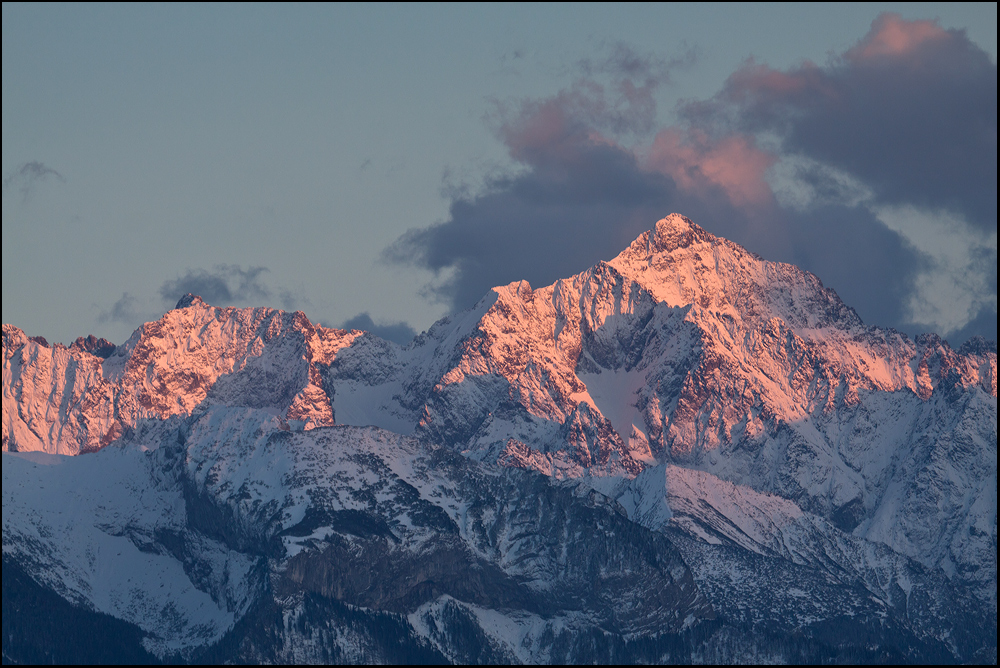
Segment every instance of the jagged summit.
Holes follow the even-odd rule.
[[[174,308],[175,309],[183,309],[193,305],[198,305],[205,304],[201,296],[192,293],[188,293],[181,297]]]
[[[324,393],[317,365],[329,365],[340,349],[361,334],[314,325],[302,312],[289,313],[268,308],[213,308],[196,295],[185,295],[178,307],[139,327],[125,343],[116,347],[97,341],[49,348],[24,336],[17,328],[5,326],[3,356],[6,369],[3,410],[3,449],[40,450],[63,455],[102,449],[144,419],[185,415],[210,404],[268,406],[293,423],[309,427],[334,424],[329,397]]]
[[[656,302],[724,313],[749,325],[778,318],[795,329],[797,334],[807,339],[828,337],[828,327],[858,335],[868,331],[854,310],[844,303],[833,290],[825,288],[818,277],[793,265],[766,260],[731,241],[711,234],[682,215],[674,213],[657,222],[652,230],[641,235],[607,265],[647,291]]]
[[[156,321],[144,324],[121,346],[84,338],[67,349],[3,325],[3,450],[72,454],[102,451],[59,467],[35,466],[56,458],[4,455],[4,550],[32,568],[32,578],[162,637],[149,647],[199,647],[231,628],[271,578],[287,596],[268,604],[294,622],[246,636],[276,637],[305,654],[250,654],[236,659],[371,658],[288,638],[327,638],[296,605],[305,590],[348,603],[351,615],[398,613],[393,623],[443,649],[456,639],[448,624],[475,629],[498,649],[492,660],[544,661],[577,630],[589,639],[597,609],[558,606],[588,599],[539,592],[595,591],[589,577],[628,554],[674,554],[662,597],[644,598],[654,572],[609,575],[638,585],[607,590],[646,609],[632,626],[599,623],[634,638],[720,615],[758,631],[852,637],[844,628],[900,629],[918,660],[972,660],[981,635],[995,654],[996,584],[996,347],[978,339],[955,351],[936,335],[908,337],[867,325],[815,276],[791,265],[768,261],[671,213],[614,258],[542,288],[520,280],[494,289],[471,309],[442,319],[404,348],[368,333],[317,327],[301,312],[211,306],[191,293]],[[159,562],[171,564],[184,586],[171,591],[171,578],[142,578],[143,606],[130,608],[133,573],[165,573]],[[109,558],[132,568],[91,569],[102,541]],[[66,490],[57,504],[50,493],[22,494],[29,487]],[[631,521],[634,529],[594,530],[588,516],[605,528]],[[568,497],[585,499],[591,509],[579,514]],[[925,642],[941,643],[943,654],[924,653]],[[106,571],[118,593],[104,597]],[[200,574],[226,574],[233,579],[207,581]],[[87,510],[62,516],[68,503]],[[91,487],[72,487],[76,475]]]
[[[657,222],[652,230],[648,234],[650,252],[667,252],[680,248],[687,247],[696,241],[711,243],[717,238],[694,223],[689,218],[678,213],[672,213]]]
[[[71,349],[76,349],[87,352],[103,359],[112,355],[116,348],[115,344],[103,338],[98,338],[93,335],[89,335],[86,337],[79,337],[68,347]]]
[[[686,248],[695,243],[711,243],[722,240],[695,223],[685,216],[675,212],[657,221],[651,229],[640,234],[618,257],[639,258],[643,257],[647,258],[660,253],[669,253],[681,248]],[[737,244],[731,244],[735,247],[740,248]]]
[[[206,401],[264,403],[310,425],[341,423],[390,425],[393,430],[464,442],[490,452],[508,439],[500,432],[514,428],[493,411],[507,401],[550,440],[582,401],[599,410],[596,419],[613,423],[628,457],[711,450],[734,438],[732,430],[751,413],[798,420],[814,411],[857,402],[861,392],[909,390],[926,400],[950,372],[962,387],[977,385],[996,395],[995,348],[973,344],[956,353],[935,336],[912,342],[893,332],[869,328],[813,275],[788,264],[769,262],[673,213],[658,221],[615,258],[546,287],[534,288],[522,280],[498,288],[476,308],[441,321],[404,351],[374,336],[358,342],[359,333],[314,326],[305,315],[262,308],[216,308],[190,292],[159,320],[142,325],[123,346],[82,339],[69,348],[50,348],[5,324],[4,365],[24,357],[5,392],[30,379],[25,370],[47,357],[55,393],[21,393],[22,399],[4,403],[4,439],[17,448],[67,452],[100,448],[139,418],[187,414]],[[461,387],[480,386],[493,376],[507,385],[502,402],[492,389],[471,406],[450,396]],[[622,398],[604,387],[604,372],[633,374],[645,369]],[[48,404],[66,391],[77,398],[53,411]],[[699,426],[671,416],[708,412]],[[374,386],[389,395],[371,398],[363,388]],[[754,431],[761,418],[753,418],[739,429]],[[345,386],[331,397],[337,375]],[[34,409],[9,410],[38,401]],[[669,378],[656,371],[666,363]],[[725,397],[719,410],[708,408]]]

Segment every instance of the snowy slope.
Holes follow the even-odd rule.
[[[219,407],[184,420],[143,423],[122,442],[85,458],[29,453],[4,453],[3,553],[73,603],[134,623],[147,634],[146,648],[161,656],[195,657],[194,651],[221,639],[263,594],[266,582],[279,604],[292,611],[303,594],[317,593],[367,608],[409,613],[446,596],[514,616],[540,612],[573,618],[584,629],[599,623],[622,634],[654,628],[662,632],[677,631],[699,619],[714,616],[676,551],[660,533],[636,529],[604,496],[577,496],[534,474],[485,468],[446,450],[375,428],[329,427],[293,433],[266,409]],[[626,610],[615,605],[621,596],[632,602]]]
[[[37,452],[3,455],[3,554],[26,566],[39,581],[72,602],[135,624],[147,634],[147,649],[162,655],[196,647],[218,639],[245,613],[259,583],[254,582],[256,559],[203,536],[193,536],[188,528],[182,492],[156,469],[155,454],[139,448],[110,448],[97,457],[74,458]]]
[[[39,583],[76,605],[135,624],[154,653],[209,660],[398,661],[401,655],[456,661],[660,661],[729,656],[733,648],[760,659],[796,660],[867,647],[883,660],[953,660],[996,655],[996,345],[974,339],[957,351],[933,334],[911,340],[898,332],[869,327],[816,277],[791,265],[769,262],[673,213],[611,260],[549,286],[534,289],[523,281],[496,288],[471,309],[440,321],[405,348],[363,332],[319,328],[301,313],[211,307],[192,295],[116,348],[93,339],[55,346],[3,325],[4,553]],[[796,646],[753,644],[771,634],[797,637]],[[655,628],[673,635],[667,645],[651,640]],[[269,614],[283,618],[281,631],[268,626]],[[595,641],[596,627],[612,634]]]
[[[895,650],[915,658],[969,656],[980,648],[987,616],[969,593],[886,548],[849,536],[784,499],[732,485],[709,474],[669,465],[649,467],[620,490],[616,501],[581,484],[475,462],[445,449],[379,429],[335,426],[294,432],[269,410],[219,406],[198,415],[165,421],[145,420],[117,444],[85,457],[4,452],[3,554],[73,603],[129,621],[145,633],[144,647],[158,655],[206,661],[218,647],[239,647],[227,660],[256,661],[390,660],[387,647],[376,640],[388,624],[411,646],[406,652],[434,652],[453,661],[564,661],[605,656],[589,645],[596,628],[612,639],[674,637],[676,644],[652,654],[622,654],[635,660],[689,659],[691,637],[715,637],[720,628],[779,634],[802,628],[862,630],[878,624],[895,630]],[[277,616],[286,620],[281,630],[259,625]],[[740,624],[719,627],[719,611]]]
[[[977,341],[956,352],[933,334],[912,341],[900,333],[868,327],[811,273],[762,259],[675,214],[664,219],[613,260],[538,290],[522,282],[499,288],[470,311],[440,323],[404,350],[370,339],[344,350],[325,374],[335,409],[345,397],[344,423],[380,425],[451,446],[476,459],[529,468],[558,477],[630,477],[650,463],[669,462],[710,472],[725,480],[791,499],[841,528],[979,584],[981,595],[995,603],[996,485],[996,351]],[[611,483],[594,482],[604,492]]]

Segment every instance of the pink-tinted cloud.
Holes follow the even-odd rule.
[[[854,47],[823,65],[806,63],[782,72],[748,60],[710,101],[682,106],[685,126],[655,130],[655,84],[644,62],[619,53],[612,64],[592,65],[592,73],[552,96],[506,105],[494,117],[494,128],[519,168],[488,179],[479,192],[454,191],[447,220],[410,231],[384,252],[387,260],[413,264],[450,277],[430,291],[457,309],[473,304],[492,287],[522,278],[540,286],[612,256],[660,216],[679,210],[709,229],[771,259],[791,262],[817,273],[869,322],[908,329],[906,306],[927,258],[881,221],[870,206],[836,195],[843,186],[829,175],[847,173],[880,203],[952,209],[987,231],[996,229],[996,66],[959,31],[945,31],[932,22],[911,22],[884,14]],[[806,207],[784,208],[765,178],[776,160],[788,157],[812,192],[829,194]],[[763,149],[756,138],[764,134],[776,142],[774,151]],[[990,333],[977,327],[962,334]]]
[[[671,177],[678,187],[691,194],[708,196],[714,187],[721,189],[735,207],[763,206],[773,204],[773,194],[765,178],[765,171],[777,161],[775,156],[758,148],[752,136],[731,135],[715,140],[710,139],[704,131],[694,130],[686,134],[672,127],[657,134],[647,160],[647,167]]]
[[[554,97],[538,101],[531,100],[523,102],[520,112],[502,123],[498,131],[512,158],[518,161],[530,162],[545,158],[553,147],[570,145],[588,132],[588,125],[581,116],[586,116],[581,113],[588,106],[584,101],[588,98],[577,88],[571,91],[562,91]]]
[[[605,86],[593,81],[579,80],[570,87],[545,100],[523,100],[513,109],[506,108],[498,111],[497,116],[501,119],[497,133],[515,160],[530,163],[552,159],[562,150],[574,151],[579,142],[615,143],[607,136],[649,132],[654,126],[656,107],[650,86],[638,87],[628,82],[617,82],[611,94]],[[560,159],[567,157],[560,154]]]
[[[615,254],[662,215],[680,210],[715,232],[768,257],[818,269],[863,315],[879,313],[881,324],[896,324],[915,262],[899,237],[878,223],[869,212],[833,208],[805,217],[780,210],[764,176],[777,157],[760,148],[749,133],[711,134],[695,128],[662,130],[646,146],[640,141],[633,150],[617,137],[644,128],[652,121],[642,97],[620,96],[613,88],[584,80],[548,98],[524,101],[503,110],[496,131],[522,169],[512,174],[494,176],[479,193],[458,192],[451,202],[448,220],[409,231],[384,251],[388,261],[413,264],[450,277],[430,289],[431,294],[459,309],[472,305],[493,286],[524,278],[536,286],[573,274]],[[882,258],[848,271],[842,257],[858,241],[871,258]],[[875,282],[883,287],[876,293],[868,288]]]
[[[449,270],[450,280],[431,288],[432,294],[460,309],[478,301],[491,287],[522,278],[538,286],[575,273],[614,254],[672,208],[676,187],[667,175],[643,167],[633,152],[616,141],[614,134],[642,133],[652,126],[656,106],[647,106],[645,95],[621,94],[616,87],[581,79],[572,86],[545,99],[521,101],[498,111],[497,134],[522,170],[490,178],[480,193],[460,193],[451,202],[448,221],[410,231],[384,251],[388,261],[409,263],[435,271]]]
[[[617,147],[614,137],[647,135],[655,130],[656,104],[654,95],[658,88],[669,82],[672,70],[691,65],[695,59],[694,51],[689,49],[673,59],[664,59],[652,54],[639,54],[625,43],[615,43],[601,58],[581,60],[575,67],[580,75],[572,85],[549,97],[538,99],[526,99],[498,106],[492,118],[496,133],[507,147],[512,158],[528,164],[555,159],[566,160],[570,156],[560,151],[575,152],[581,144],[594,143]]]
[[[790,100],[805,96],[812,98],[816,96],[829,100],[840,94],[836,87],[831,85],[824,71],[812,62],[806,61],[798,68],[791,72],[778,71],[751,59],[729,77],[725,91],[728,100],[731,104],[752,105],[768,104],[772,100]],[[709,102],[708,104],[692,103],[687,106],[689,111],[709,110],[718,112],[715,104]]]
[[[883,14],[874,21],[870,31],[856,45],[823,67],[808,63],[782,72],[750,62],[732,75],[721,92],[708,102],[689,104],[682,111],[694,126],[745,134],[768,133],[782,138],[784,152],[801,155],[847,172],[866,184],[884,204],[921,206],[955,211],[983,230],[997,229],[997,70],[987,54],[970,42],[963,31],[945,30],[932,21],[907,21],[895,15]]]
[[[913,53],[916,49],[932,41],[947,41],[950,37],[948,31],[941,28],[936,22],[923,20],[907,21],[897,14],[888,13],[881,15],[875,19],[869,32],[859,43],[845,54],[848,60],[857,61],[887,56],[898,57]]]

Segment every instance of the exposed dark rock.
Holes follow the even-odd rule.
[[[68,347],[72,350],[80,350],[94,355],[103,359],[107,358],[115,353],[116,345],[104,338],[98,338],[93,335],[89,335],[86,337],[79,337]]]

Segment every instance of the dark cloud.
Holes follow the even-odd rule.
[[[590,133],[596,130],[620,137],[631,135],[643,136],[655,128],[656,104],[654,95],[658,88],[669,82],[672,70],[690,65],[696,59],[693,48],[672,59],[664,59],[652,54],[639,54],[622,42],[600,49],[605,52],[602,58],[582,60],[576,64],[575,71],[583,74],[572,85],[550,98],[540,100],[523,99],[513,103],[499,103],[490,120],[497,134],[507,145],[514,159],[532,161],[531,156],[522,153],[540,142],[547,143],[557,134]]]
[[[37,184],[50,178],[54,178],[61,182],[65,183],[66,179],[57,171],[38,161],[31,161],[23,164],[3,180],[3,188],[5,192],[14,189],[18,190],[22,197],[22,201],[26,201]]]
[[[135,324],[140,320],[140,316],[137,311],[137,299],[127,292],[124,292],[121,298],[112,305],[110,309],[99,314],[97,319],[99,323],[118,322],[128,324]]]
[[[386,260],[428,268],[443,278],[428,289],[432,297],[460,309],[475,303],[493,286],[523,279],[537,286],[576,273],[624,247],[654,221],[671,210],[676,190],[672,181],[658,172],[644,169],[636,155],[604,137],[600,131],[615,135],[648,133],[655,121],[655,104],[651,92],[666,79],[670,63],[638,56],[620,44],[603,60],[579,65],[590,72],[608,72],[614,77],[610,83],[584,78],[550,98],[500,106],[491,121],[513,159],[526,169],[488,176],[476,192],[452,186],[449,219],[439,224],[409,231],[383,252]]]
[[[438,278],[427,291],[456,310],[470,306],[494,286],[522,279],[541,286],[610,258],[663,215],[675,211],[769,259],[794,263],[817,274],[869,323],[916,332],[910,307],[917,294],[917,278],[935,264],[926,251],[879,218],[879,205],[948,206],[978,220],[981,229],[989,215],[996,230],[996,67],[959,32],[943,31],[934,24],[881,16],[863,41],[827,67],[805,65],[786,73],[749,64],[732,76],[723,92],[705,104],[684,106],[687,125],[660,130],[647,145],[625,142],[655,129],[656,111],[652,93],[622,95],[624,81],[634,92],[663,82],[646,79],[652,66],[623,48],[609,60],[580,66],[593,75],[548,98],[501,106],[492,124],[518,168],[486,178],[479,190],[450,189],[449,218],[431,226],[410,230],[383,252],[386,260],[430,269]],[[771,168],[792,163],[797,188],[810,194],[795,206],[774,193]],[[979,317],[960,336],[996,334]],[[760,136],[777,134],[784,142],[778,150],[762,148]],[[951,101],[924,100],[920,81],[936,96],[954,92]],[[931,164],[949,172],[930,184]],[[945,125],[937,137],[924,137]]]
[[[284,288],[277,289],[278,297],[282,309],[286,311],[293,311],[298,310],[300,301],[300,299],[290,291]],[[308,303],[308,299],[304,301]]]
[[[341,329],[352,329],[368,331],[383,339],[394,342],[400,345],[405,345],[411,342],[416,335],[416,331],[411,326],[404,322],[377,325],[367,312],[362,312],[344,322]]]
[[[250,267],[244,271],[240,265],[217,265],[212,272],[204,269],[188,270],[186,274],[175,279],[165,281],[158,291],[165,302],[175,303],[182,296],[189,293],[201,296],[209,304],[220,306],[268,299],[272,294],[272,290],[262,280],[261,276],[269,271],[266,267]],[[292,296],[282,291],[284,295],[283,300]]]
[[[929,260],[901,237],[888,228],[866,207],[829,205],[788,216],[787,230],[791,241],[790,256],[781,258],[811,271],[830,287],[868,323],[909,329],[908,298],[913,290],[915,277]]]
[[[658,134],[645,160],[594,130],[593,116],[568,94],[561,93],[549,99],[526,104],[503,125],[501,136],[511,153],[527,170],[493,177],[477,195],[455,191],[447,221],[426,228],[410,230],[385,251],[386,259],[430,269],[443,278],[428,288],[433,297],[459,310],[475,303],[494,286],[524,279],[536,287],[577,273],[603,259],[610,259],[665,214],[678,210],[713,231],[772,259],[792,262],[816,272],[872,322],[899,324],[900,299],[912,280],[915,255],[902,240],[867,212],[835,207],[800,215],[778,209],[763,174],[775,158],[757,148],[752,139],[740,136],[714,140],[704,134],[669,129]],[[858,256],[852,245],[861,243],[869,261],[856,268],[842,258]],[[874,261],[876,257],[892,258],[892,263]],[[885,290],[871,290],[872,284],[885,286]]]
[[[609,90],[609,85],[588,79],[581,79],[551,98],[540,100],[523,100],[513,107],[501,104],[492,118],[499,123],[497,133],[516,159],[529,158],[518,151],[529,150],[539,143],[552,138],[554,133],[570,134],[597,130],[615,135],[646,135],[654,128],[656,105],[652,87],[629,85],[627,91]]]
[[[875,20],[869,33],[858,44],[823,68],[810,63],[784,72],[750,62],[730,77],[723,90],[710,102],[689,104],[683,111],[689,120],[702,125],[723,122],[727,127],[744,132],[773,132],[783,139],[783,150],[800,154],[847,171],[867,184],[881,202],[960,211],[972,225],[996,231],[997,221],[997,69],[988,55],[970,41],[962,30],[944,30],[931,21],[906,21],[894,14],[883,14]]]
[[[956,348],[973,337],[980,336],[993,342],[993,350],[996,351],[997,331],[997,308],[983,307],[974,318],[961,329],[950,334],[947,338]]]
[[[523,278],[538,286],[578,272],[626,245],[668,209],[674,188],[669,180],[658,174],[643,172],[632,155],[616,147],[572,139],[531,148],[531,170],[521,175],[493,179],[481,195],[451,202],[449,221],[427,228],[410,230],[384,252],[389,261],[409,263],[435,271],[452,270],[447,281],[432,287],[433,295],[459,309],[474,304],[492,287]]]

